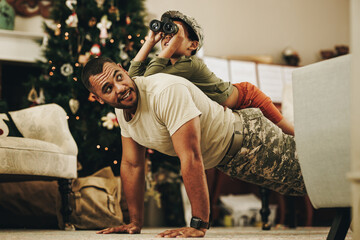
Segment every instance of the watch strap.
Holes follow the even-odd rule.
[[[210,228],[210,224],[207,222],[202,221],[201,219],[196,217],[192,217],[190,224],[190,227],[192,227],[196,229],[200,229],[203,228],[208,229]]]

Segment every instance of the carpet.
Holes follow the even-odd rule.
[[[95,231],[82,230],[72,231],[50,230],[18,229],[10,229],[12,230],[4,229],[0,230],[0,239],[3,240],[103,240],[142,239],[158,239],[155,235],[167,229],[165,228],[147,229],[143,229],[141,234],[136,234],[132,235],[126,234],[96,234]],[[273,229],[269,231],[262,231],[261,229],[253,227],[243,227],[227,228],[213,227],[206,234],[205,239],[218,239],[224,240],[231,239],[264,240],[281,240],[285,239],[314,240],[326,239],[330,227],[313,227],[290,229]],[[352,234],[349,229],[346,239],[352,239]],[[202,239],[204,238],[191,238],[194,239]]]

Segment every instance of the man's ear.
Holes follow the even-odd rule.
[[[95,102],[93,101],[97,101],[101,104],[104,104],[104,101],[95,94],[90,92],[88,99],[90,101]]]
[[[190,46],[189,49],[190,50],[196,50],[197,49],[199,45],[199,41],[193,40],[195,41],[192,41]]]

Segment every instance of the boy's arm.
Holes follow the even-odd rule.
[[[150,31],[143,46],[141,48],[133,60],[134,61],[142,61],[146,60],[146,59],[154,46],[161,40],[163,34],[162,32],[154,33],[154,32],[150,30]]]
[[[150,30],[145,42],[135,57],[131,62],[131,64],[129,70],[129,76],[131,77],[144,75],[146,68],[146,66],[144,62],[153,48],[156,44],[158,42],[161,40],[162,34],[161,32],[155,33],[154,32]]]

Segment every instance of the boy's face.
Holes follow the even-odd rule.
[[[113,107],[123,109],[133,110],[135,113],[136,109],[138,100],[137,90],[136,86],[134,82],[129,76],[125,70],[119,65],[112,63],[106,62],[103,66],[103,71],[99,74],[90,76],[89,80],[92,87],[92,91],[96,100],[102,104],[106,103]]]
[[[195,49],[192,47],[194,41],[191,41],[188,36],[188,34],[187,27],[180,21],[172,21],[176,24],[181,28],[184,30],[182,31],[179,29],[179,30],[177,34],[182,34],[181,31],[184,35],[184,39],[181,44],[176,50],[173,55],[172,58],[177,58],[185,55],[186,56],[191,56],[191,52]],[[166,36],[165,34],[161,41],[161,48],[164,49],[168,46],[171,39],[174,35],[174,34],[167,34]]]

